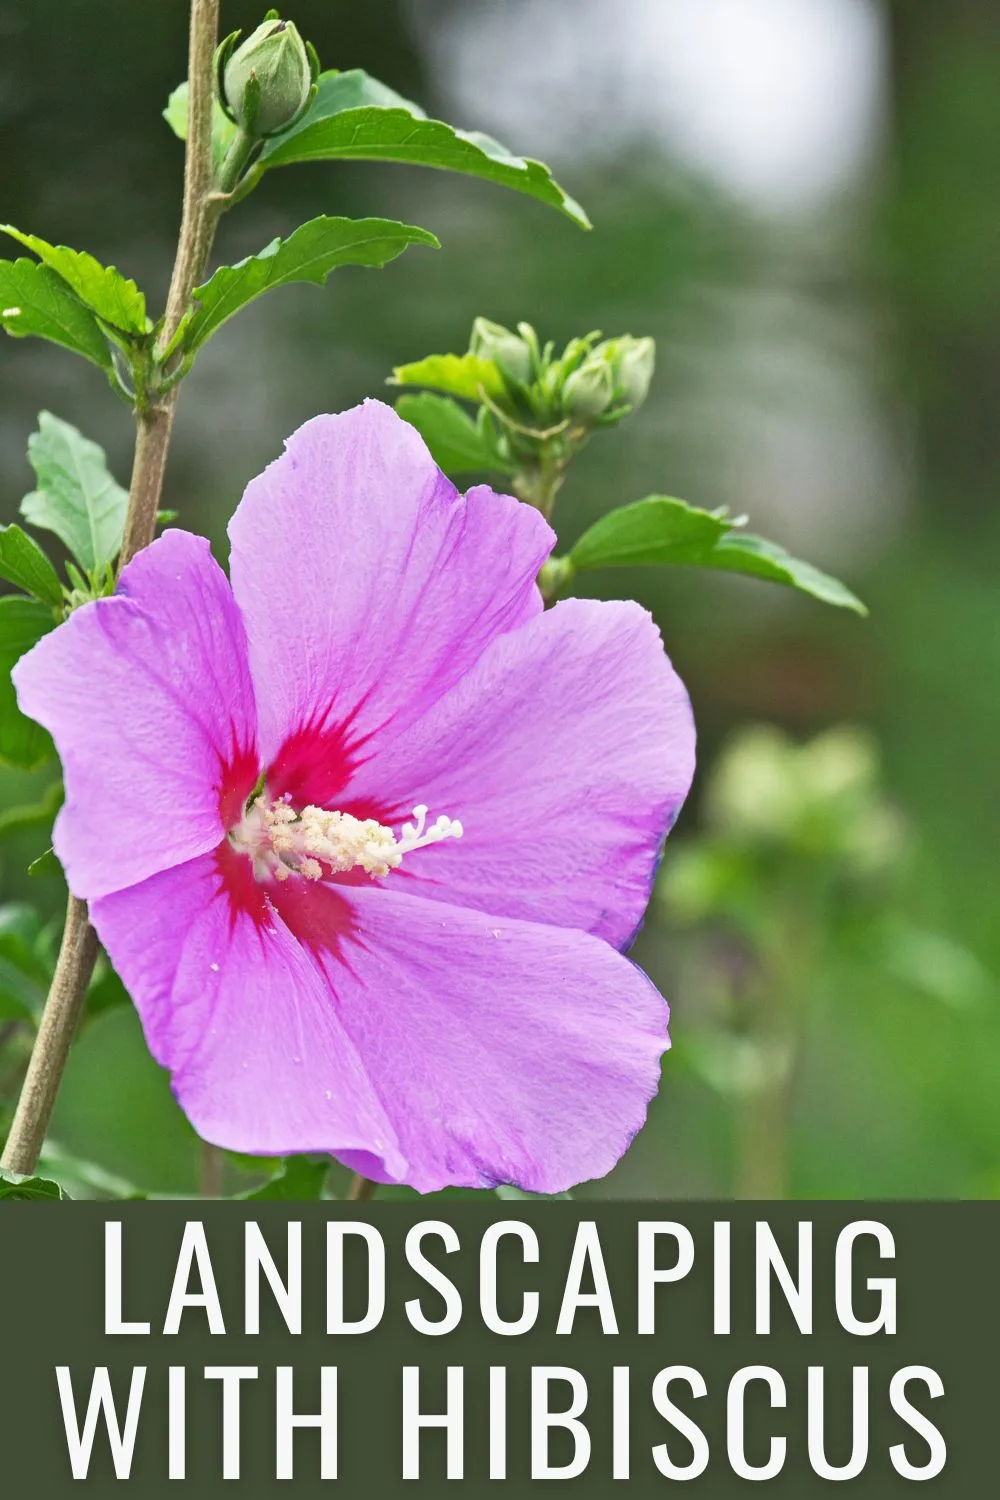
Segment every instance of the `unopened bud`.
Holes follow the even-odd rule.
[[[479,358],[492,361],[507,379],[519,384],[526,385],[531,383],[533,372],[533,360],[531,348],[523,338],[502,326],[480,316],[475,320],[469,352]]]
[[[568,378],[563,389],[563,405],[567,415],[578,421],[589,422],[601,416],[612,406],[614,395],[614,380],[610,366],[604,359],[590,358]]]
[[[655,367],[655,341],[648,337],[636,339],[627,336],[618,341],[620,345],[616,362],[617,393],[626,404],[634,408],[640,406],[648,395]]]
[[[279,133],[293,122],[308,103],[314,79],[314,65],[310,53],[293,23],[272,18],[261,24],[244,43],[232,53],[225,65],[223,77],[224,100],[238,125],[250,135],[261,139]]]

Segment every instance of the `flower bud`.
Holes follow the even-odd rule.
[[[579,369],[569,376],[563,389],[563,408],[570,417],[581,422],[592,421],[605,413],[613,404],[615,386],[611,367],[605,359],[591,357]]]
[[[271,18],[262,23],[245,42],[232,53],[225,65],[223,77],[224,100],[237,124],[248,134],[260,139],[279,133],[290,125],[307,105],[314,80],[312,59],[294,23]]]
[[[648,395],[655,367],[655,341],[648,337],[636,339],[627,336],[618,341],[619,347],[616,363],[617,389],[620,399],[633,408],[640,406]]]
[[[519,384],[526,385],[531,383],[533,372],[532,350],[525,340],[504,327],[480,316],[475,320],[469,352],[479,358],[492,361],[507,379]]]

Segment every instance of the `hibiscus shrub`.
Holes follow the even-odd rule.
[[[643,918],[661,853],[694,776],[691,705],[650,616],[634,602],[565,598],[580,573],[625,564],[685,564],[752,574],[861,611],[845,586],[742,528],[742,521],[659,494],[610,511],[567,552],[556,554],[556,499],[593,436],[641,407],[655,370],[650,338],[586,334],[557,351],[524,322],[514,331],[479,318],[465,354],[428,356],[397,368],[398,411],[376,402],[304,424],[233,512],[228,578],[201,537],[172,527],[159,502],[178,392],[205,344],[250,301],[292,281],[322,284],[341,266],[382,267],[409,247],[438,247],[428,229],[382,218],[315,217],[236,265],[209,266],[216,225],[275,169],[305,161],[390,160],[468,174],[530,195],[586,228],[586,214],[542,165],[436,119],[358,69],[321,71],[313,49],[273,12],[250,37],[217,44],[218,0],[191,0],[190,78],[170,96],[165,119],[185,144],[185,206],[166,308],[154,319],[137,284],[89,255],[6,225],[27,256],[0,262],[0,322],[10,335],[47,338],[94,364],[136,417],[135,461],[128,491],[110,474],[103,451],[65,420],[43,412],[28,447],[38,486],[21,504],[26,524],[56,536],[69,554],[63,573],[20,525],[0,529],[0,574],[19,591],[0,600],[0,757],[24,769],[60,762],[63,786],[5,819],[53,827],[47,863],[63,870],[70,894],[58,963],[39,922],[21,908],[0,927],[4,963],[0,1045],[31,1061],[8,1132],[0,1196],[60,1196],[61,1187],[33,1176],[77,1021],[129,993],[151,1051],[205,1147],[203,1191],[221,1191],[218,1148],[276,1164],[265,1197],[319,1196],[331,1155],[352,1171],[357,1196],[381,1183],[557,1194],[611,1169],[642,1125],[668,1042],[666,1002],[625,955]],[[100,1167],[65,1162],[72,1190],[122,1196],[135,1190]],[[453,476],[490,479],[460,494]]]

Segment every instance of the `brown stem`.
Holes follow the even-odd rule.
[[[89,924],[86,904],[71,895],[53,984],[48,997],[16,1113],[0,1166],[21,1173],[30,1173],[36,1165],[97,955],[97,937]],[[191,0],[189,59],[189,107],[182,221],[159,347],[166,348],[175,335],[207,262],[220,210],[213,191],[212,116],[215,83],[213,62],[217,38],[220,0]],[[119,569],[153,540],[179,385],[151,400],[142,391],[136,407],[137,437]]]
[[[223,1157],[219,1148],[207,1142],[201,1142],[199,1184],[200,1195],[205,1198],[217,1198],[221,1196],[222,1188],[222,1173]]]
[[[160,500],[178,390],[178,386],[167,393],[161,403],[136,411],[136,442],[128,504],[122,545],[119,557],[119,571],[141,550],[153,540]]]
[[[215,83],[213,61],[217,37],[220,0],[192,0],[188,70],[189,104],[182,220],[159,347],[169,347],[189,306],[193,290],[201,281],[209,256],[219,213],[213,189],[212,123]],[[137,437],[119,570],[154,538],[179,383],[150,404],[140,403],[136,409]]]
[[[355,1174],[350,1185],[347,1195],[347,1201],[364,1202],[373,1198],[377,1190],[378,1184],[364,1177],[360,1174]]]
[[[213,60],[217,41],[220,0],[192,0],[191,11],[188,69],[189,91],[184,193],[181,227],[165,315],[161,346],[168,346],[188,308],[191,292],[200,279],[211,249],[205,221],[214,216],[208,203],[213,187],[212,126],[215,84]]]
[[[70,895],[63,938],[52,986],[45,1007],[15,1116],[0,1165],[10,1171],[28,1175],[34,1170],[43,1142],[97,952],[97,937],[88,920],[86,904]]]

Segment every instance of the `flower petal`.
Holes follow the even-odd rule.
[[[376,728],[395,734],[458,681],[494,637],[525,622],[542,609],[534,579],[555,538],[537,511],[480,487],[463,498],[437,468],[420,436],[387,406],[370,401],[341,415],[316,417],[290,437],[284,455],[249,485],[230,525],[233,588],[247,625],[251,666],[260,709],[261,746],[273,795],[291,792],[297,802],[332,805],[354,768],[369,752],[369,738]]]
[[[226,1149],[262,1155],[357,1149],[377,1153],[396,1175],[407,1172],[394,1132],[337,1015],[330,986],[304,946],[295,939],[252,878],[248,860],[224,848],[92,903],[92,920],[137,1007],[153,1057],[172,1072],[173,1091],[200,1135]],[[326,893],[335,906],[327,928],[328,962],[351,917],[336,893]]]
[[[668,1044],[666,1004],[643,973],[608,945],[584,933],[483,915],[414,897],[388,884],[344,889],[355,922],[350,968],[325,966],[337,995],[339,1017],[364,1062],[396,1130],[408,1167],[403,1180],[424,1193],[450,1185],[485,1187],[509,1182],[529,1191],[555,1193],[610,1171],[642,1124],[659,1079],[659,1058]],[[390,1163],[338,1152],[347,1164],[384,1180],[395,1177]]]
[[[648,614],[633,602],[570,600],[493,643],[463,680],[402,735],[378,738],[370,761],[355,773],[349,793],[360,801],[379,795],[391,821],[404,820],[417,802],[463,822],[464,836],[410,853],[393,880],[426,897],[489,912],[593,932],[619,948],[627,946],[642,921],[663,842],[689,790],[694,768],[695,732],[687,693],[664,652],[659,633]]]
[[[50,730],[62,760],[67,800],[55,824],[54,845],[74,894],[88,899],[127,887],[215,846],[256,780],[254,697],[247,664],[244,629],[225,575],[212,558],[207,541],[182,531],[169,531],[125,568],[116,596],[83,606],[17,663],[13,676],[22,710]]]

